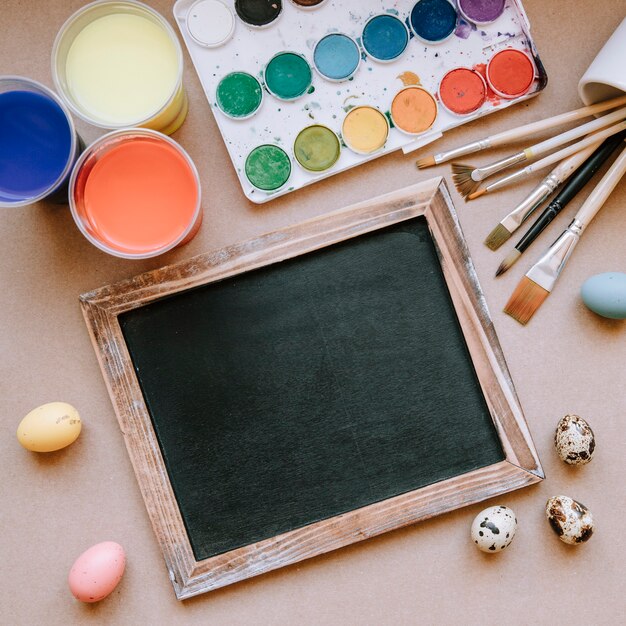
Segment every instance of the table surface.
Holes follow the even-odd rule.
[[[588,311],[579,299],[579,287],[588,276],[605,271],[626,271],[626,183],[617,188],[577,248],[555,290],[525,329],[501,311],[522,274],[566,225],[586,194],[574,202],[512,270],[496,281],[492,275],[510,246],[495,254],[482,245],[485,235],[537,181],[530,181],[467,205],[452,188],[449,166],[418,172],[413,155],[393,154],[260,207],[246,201],[186,52],[185,79],[191,103],[188,119],[175,136],[195,160],[202,180],[205,218],[198,236],[189,244],[154,260],[133,262],[106,256],[81,237],[67,208],[44,204],[2,212],[0,259],[0,337],[1,457],[4,477],[0,495],[1,556],[0,622],[8,624],[65,624],[75,621],[120,624],[281,624],[390,623],[545,624],[562,619],[597,625],[622,622],[626,595],[624,521],[626,458],[624,454],[626,322],[605,320]],[[243,240],[440,174],[447,179],[490,311],[548,479],[540,484],[496,499],[516,510],[520,525],[514,543],[495,558],[477,551],[469,539],[469,528],[480,504],[180,603],[175,598],[77,302],[80,293],[190,256]],[[535,40],[551,81],[538,98],[452,132],[436,144],[438,150],[580,106],[576,82],[626,13],[626,0],[525,0]],[[0,24],[0,74],[26,75],[51,85],[49,53],[58,26],[84,3],[79,0],[4,0]],[[110,598],[96,605],[81,604],[71,597],[65,579],[75,558],[90,545],[105,540],[119,541],[127,550],[127,568],[122,582]],[[80,410],[85,425],[78,441],[67,449],[49,455],[29,453],[18,445],[14,432],[21,418],[36,405],[55,400],[70,402]],[[588,544],[573,548],[558,541],[544,518],[545,499],[556,494],[571,495],[593,511],[598,529]],[[580,469],[564,465],[555,454],[552,437],[557,421],[568,412],[588,418],[599,442],[593,463]],[[79,122],[79,132],[89,142],[103,133]],[[149,2],[172,22],[170,0]]]

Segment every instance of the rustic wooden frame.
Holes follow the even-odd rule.
[[[177,597],[182,600],[406,525],[540,481],[544,475],[509,374],[445,183],[439,177],[318,218],[218,250],[82,295],[81,306],[155,532],[161,547]],[[421,215],[425,216],[439,253],[444,275],[485,397],[505,454],[504,461],[240,548],[200,561],[195,559],[167,473],[152,423],[117,318],[120,314],[166,296],[293,257]]]

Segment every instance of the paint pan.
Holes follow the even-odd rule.
[[[188,104],[182,82],[183,68],[182,50],[174,32],[166,20],[148,6],[138,2],[105,1],[88,4],[70,17],[61,28],[54,43],[52,55],[52,73],[55,86],[72,112],[93,125],[110,129],[134,126],[150,128],[170,135],[181,126],[186,116]]]
[[[425,43],[434,44],[439,44],[449,39],[454,33],[457,27],[458,17],[455,7],[447,0],[418,0],[411,11],[409,19],[409,23],[414,35]]]
[[[244,72],[232,72],[221,79],[216,90],[216,101],[219,109],[228,117],[232,119],[243,120],[250,118],[258,111],[262,103],[263,97],[263,91],[260,82],[253,76]]]
[[[212,48],[220,47],[230,40],[234,34],[236,21],[233,12],[220,0],[197,0],[188,10],[186,18],[186,27],[193,40],[203,47]]]
[[[312,172],[320,172],[328,170],[336,163],[340,156],[341,150],[341,144],[336,134],[328,127],[321,125],[313,125],[303,129],[297,136],[294,145],[294,155],[298,163],[306,170]]]
[[[356,107],[349,111],[344,119],[342,126],[342,137],[347,147],[357,154],[366,155],[375,153],[383,148],[389,135],[390,128],[388,119],[382,112],[374,107],[365,105]]]
[[[438,91],[439,99],[444,108],[452,114],[461,116],[468,115],[476,111],[484,104],[487,94],[487,86],[484,79],[476,70],[460,67],[447,72],[440,83]]]
[[[529,91],[535,79],[535,66],[530,56],[522,51],[510,47],[495,54],[490,60],[486,69],[486,75],[487,81],[494,92],[505,99],[512,99],[523,95]]]
[[[506,0],[457,0],[458,10],[462,17],[468,21],[478,25],[485,25],[495,22],[503,13],[505,8]]]
[[[314,49],[313,58],[315,68],[322,77],[330,81],[339,82],[350,79],[358,69],[361,58],[361,53],[357,43],[350,36],[340,33],[331,33],[319,40]]]
[[[438,110],[436,101],[432,94],[420,86],[409,86],[400,90],[393,99],[390,109],[390,114],[395,127],[399,130],[410,135],[418,135],[425,132],[431,128],[437,117]]]
[[[306,10],[310,10],[318,8],[327,2],[327,0],[291,0],[292,4],[293,4],[300,9]]]
[[[254,28],[264,28],[270,26],[281,16],[283,7],[282,0],[235,0],[235,10],[239,18],[246,24]]]
[[[371,17],[365,24],[361,39],[364,50],[369,57],[379,62],[388,63],[395,61],[407,50],[410,34],[404,22],[395,16],[388,14],[379,14]]]
[[[268,91],[278,99],[288,101],[294,100],[306,94],[312,84],[312,71],[306,59],[301,54],[287,51],[276,54],[267,64],[264,71],[264,80]]]
[[[76,224],[88,240],[100,249],[114,256],[130,259],[143,259],[156,256],[189,241],[198,231],[202,218],[200,184],[197,171],[191,159],[179,144],[163,134],[145,129],[118,130],[107,134],[90,146],[79,159],[70,179],[70,208]]]
[[[255,147],[248,155],[245,164],[245,173],[248,180],[256,189],[268,192],[275,192],[282,188],[287,182],[291,176],[292,168],[291,160],[288,154],[280,147],[272,144],[266,144]]]
[[[67,202],[67,185],[71,171],[80,150],[80,143],[69,110],[54,92],[37,82],[29,79],[15,76],[2,76],[0,83],[0,207],[15,207],[28,205],[45,198],[58,202]]]

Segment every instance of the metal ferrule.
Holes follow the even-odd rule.
[[[574,220],[570,225],[536,264],[527,272],[526,276],[540,286],[549,292],[551,292],[558,277],[579,240],[584,226],[581,222]]]
[[[503,219],[500,223],[511,233],[515,231],[551,194],[560,184],[557,177],[550,175],[543,180],[523,201],[518,204],[516,208]]]
[[[483,167],[478,168],[473,171],[471,176],[474,181],[479,182],[496,173],[514,165],[524,162],[528,159],[526,152],[522,151],[506,158]]]
[[[479,141],[473,142],[459,147],[446,152],[442,152],[434,156],[436,165],[437,164],[464,156],[470,154],[490,148],[491,144],[487,138]]]

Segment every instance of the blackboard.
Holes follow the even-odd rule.
[[[504,456],[457,319],[424,216],[293,259],[177,295],[123,314],[119,320],[154,426],[196,558],[200,560],[503,460]]]
[[[438,178],[312,220],[214,251],[81,295],[81,306],[177,598],[184,599],[475,502],[540,481],[544,476],[447,191]]]

